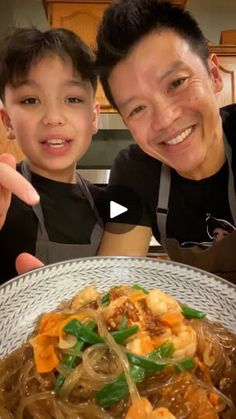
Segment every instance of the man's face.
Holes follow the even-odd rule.
[[[111,72],[108,82],[114,99],[124,121],[137,143],[144,152],[175,169],[184,176],[197,179],[208,176],[218,170],[224,159],[224,153],[222,137],[222,128],[215,94],[223,88],[215,55],[209,59],[209,73],[197,54],[193,52],[187,42],[174,32],[165,30],[159,33],[153,32],[141,40],[131,51],[126,58],[118,63]]]
[[[3,120],[8,130],[10,138],[16,138],[24,153],[30,161],[31,169],[36,173],[54,179],[59,176],[58,180],[65,181],[71,181],[71,176],[74,172],[75,162],[82,157],[87,150],[96,127],[98,109],[94,101],[93,90],[90,83],[81,79],[80,75],[75,73],[71,62],[53,55],[44,58],[32,64],[28,74],[19,86],[15,87],[8,85],[5,91],[5,110],[2,115]]]

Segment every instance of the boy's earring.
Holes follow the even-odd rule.
[[[15,136],[13,128],[9,122],[6,125],[5,123],[5,127],[7,136],[8,139],[13,140],[15,139]]]
[[[7,130],[7,138],[11,140],[14,140],[15,138],[14,132],[12,127],[8,127]]]
[[[98,131],[98,127],[97,126],[93,126],[93,134],[95,135]]]
[[[7,113],[4,109],[0,109],[0,119],[1,119],[6,131],[7,137],[7,138],[11,140],[15,139],[15,136],[13,127],[12,127],[10,119]]]

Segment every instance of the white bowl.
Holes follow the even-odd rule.
[[[19,347],[27,338],[32,331],[36,320],[41,313],[55,309],[62,300],[69,299],[79,290],[88,285],[94,284],[100,290],[107,290],[113,285],[137,283],[148,289],[159,288],[169,293],[178,300],[192,307],[205,311],[210,319],[218,321],[230,329],[236,332],[236,286],[218,277],[203,271],[185,265],[172,262],[145,258],[105,257],[92,257],[67,261],[49,265],[13,279],[0,287],[0,357]]]

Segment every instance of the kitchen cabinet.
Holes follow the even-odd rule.
[[[225,30],[221,31],[220,42],[220,44],[232,44],[236,45],[236,29],[231,29],[233,30]]]
[[[69,29],[78,34],[94,51],[96,48],[96,33],[105,9],[111,2],[111,0],[72,0],[68,1],[64,0],[44,0],[44,5],[51,28],[60,27]],[[101,112],[116,112],[110,105],[107,100],[100,84],[99,83],[96,97],[101,107]],[[186,4],[186,0],[173,0],[174,3],[182,7]]]
[[[218,95],[218,99],[219,107],[225,106],[225,105],[236,102],[236,45],[214,45],[209,47],[212,54],[213,52],[217,54],[219,61],[221,73],[224,85],[223,89]]]
[[[54,2],[45,0],[47,14],[51,28],[60,27],[69,29],[78,34],[94,51],[96,47],[96,33],[104,11],[110,2],[109,0],[105,1],[98,0],[90,1],[73,1],[69,3],[64,1],[60,1]],[[96,97],[101,107],[101,112],[116,112],[110,105],[106,98],[100,83],[99,82]]]

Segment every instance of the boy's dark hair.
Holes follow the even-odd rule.
[[[97,66],[99,75],[107,98],[114,107],[116,107],[108,82],[109,75],[116,64],[127,56],[131,49],[145,36],[155,31],[159,31],[167,29],[174,31],[184,39],[186,40],[194,52],[199,55],[208,70],[208,65],[207,60],[209,56],[208,43],[196,21],[188,12],[183,10],[167,1],[157,0],[116,0],[105,11],[97,36]]]
[[[87,45],[83,42],[81,38],[71,31],[64,29],[52,29],[43,32],[35,28],[20,28],[15,30],[12,34],[3,39],[0,43],[0,97],[4,102],[4,94],[6,85],[9,84],[13,86],[17,85],[27,74],[32,63],[48,55],[53,54],[64,59],[70,58],[75,71],[79,73],[82,79],[91,82],[94,92],[96,91],[97,83],[97,77],[95,67],[95,56]]]

